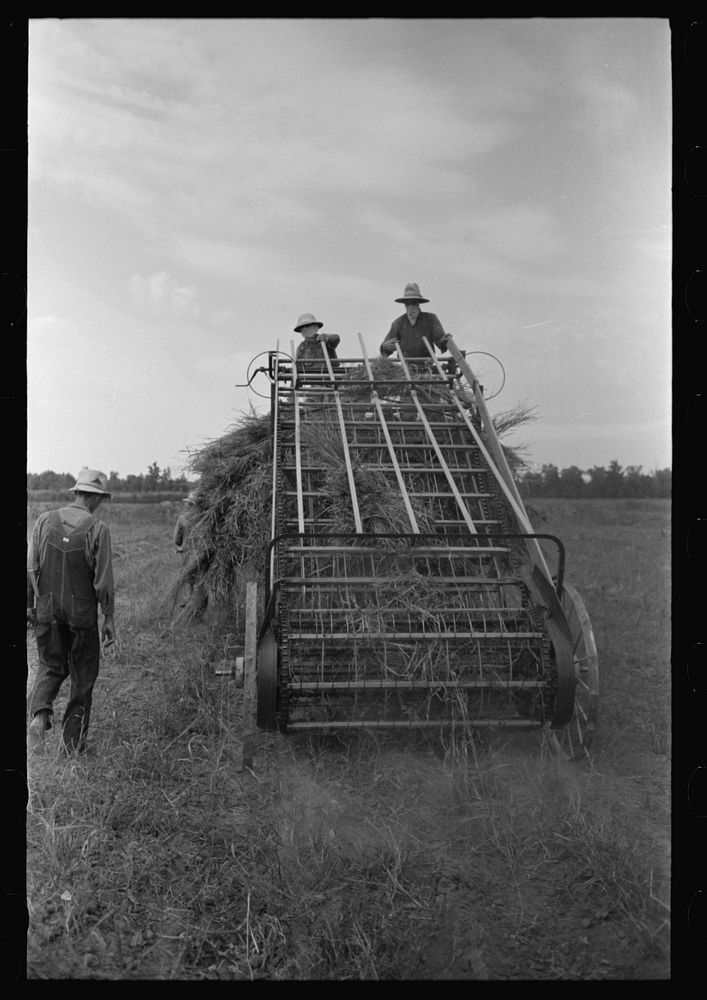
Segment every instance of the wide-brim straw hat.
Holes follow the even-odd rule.
[[[420,289],[417,283],[412,282],[407,284],[402,297],[394,300],[399,303],[411,303],[411,302],[426,303],[430,300],[422,296]]]
[[[320,328],[325,324],[317,320],[313,314],[305,313],[300,316],[294,328],[294,332],[299,332],[304,326],[315,325]]]
[[[78,492],[95,493],[110,497],[112,496],[111,492],[107,489],[107,476],[101,471],[85,468],[83,468],[79,473],[76,484],[70,488],[70,492]]]

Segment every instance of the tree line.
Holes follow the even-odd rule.
[[[572,498],[670,498],[672,489],[672,474],[669,468],[654,471],[648,474],[642,472],[642,466],[629,466],[623,469],[617,460],[613,460],[607,468],[598,465],[586,471],[574,466],[560,470],[555,465],[546,464],[538,471],[525,470],[519,477],[519,488],[525,497]]]
[[[672,475],[670,469],[654,470],[651,474],[642,473],[642,466],[629,466],[624,470],[615,459],[608,468],[597,466],[585,471],[575,466],[559,470],[556,465],[546,464],[539,470],[525,470],[517,476],[521,493],[527,497],[574,498],[670,498],[672,488]],[[148,467],[147,473],[122,477],[114,470],[108,475],[108,486],[112,493],[154,493],[173,492],[186,493],[190,485],[185,476],[173,477],[169,467],[161,470],[156,462]],[[75,474],[46,471],[39,474],[29,473],[27,477],[27,491],[47,490],[65,492],[75,484]]]
[[[108,488],[113,493],[141,493],[188,492],[189,484],[185,476],[173,477],[170,467],[160,470],[158,463],[154,461],[145,474],[136,475],[130,474],[122,479],[117,471],[111,471],[108,476]],[[77,480],[75,474],[46,471],[38,474],[27,473],[27,491],[47,490],[64,492],[72,488]]]

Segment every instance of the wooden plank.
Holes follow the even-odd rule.
[[[529,535],[535,533],[525,511],[523,503],[494,428],[482,395],[478,387],[478,382],[466,360],[449,335],[448,340],[448,349],[459,365],[475,395],[476,403],[487,431],[489,445],[493,452],[492,457],[473,424],[460,400],[455,397],[455,402],[469,430],[489,465],[490,469],[514,512],[521,530]],[[541,548],[537,539],[526,539],[526,545],[533,560],[551,582],[552,577]],[[428,351],[441,374],[444,373],[429,341],[423,338]]]
[[[323,354],[331,382],[332,391],[334,392],[340,431],[346,466],[349,485],[356,532],[360,534],[364,532],[359,509],[355,482],[351,460],[344,416],[340,397],[335,385],[334,375],[330,359],[327,350],[323,348]]]
[[[534,639],[539,640],[544,637],[544,633],[530,632],[513,632],[508,630],[501,632],[489,632],[484,630],[468,631],[460,632],[456,630],[452,632],[442,632],[384,631],[380,632],[370,631],[363,632],[357,631],[335,632],[324,630],[317,632],[306,632],[292,631],[289,635],[289,639],[307,641],[365,639],[367,643],[377,639],[388,641],[414,640],[439,643],[449,640],[493,640],[500,639],[508,642],[513,641]]]
[[[374,386],[374,379],[370,363],[361,333],[359,331],[358,336],[368,377],[371,382],[371,397],[377,412],[399,488],[413,532],[419,534],[419,528],[402,474],[380,400]]]
[[[501,680],[492,678],[488,680],[459,680],[431,679],[391,680],[377,679],[342,681],[302,681],[292,682],[289,686],[293,691],[316,690],[385,690],[392,689],[415,690],[425,690],[439,688],[478,690],[535,689],[546,687],[546,681],[530,680]]]
[[[295,450],[297,505],[299,532],[304,532],[304,517],[302,471],[301,450],[301,436],[300,403],[299,394],[296,390],[293,395],[294,399],[295,427]],[[294,384],[296,387],[297,381],[297,373],[295,368]]]
[[[272,398],[273,402],[273,411],[272,415],[273,423],[272,478],[271,525],[271,538],[275,538],[278,532],[277,517],[277,490],[278,468],[278,451],[279,447],[278,434],[279,410],[279,385],[277,377],[279,373],[279,339],[276,345],[276,353],[274,358],[275,376],[275,381]],[[270,555],[270,580],[275,577],[275,550],[273,546]]]
[[[252,769],[256,736],[256,701],[257,697],[256,676],[257,636],[257,612],[258,586],[256,581],[248,581],[246,585],[246,605],[243,689],[243,716],[242,761],[244,768]]]
[[[370,587],[387,586],[394,584],[400,584],[400,576],[365,576],[317,577],[310,574],[304,577],[284,576],[278,579],[277,583],[301,586],[304,585],[312,589],[346,585],[366,585]],[[494,578],[479,576],[435,576],[431,578],[435,584],[447,584],[470,583],[492,587],[496,588],[500,586],[519,586],[523,580],[514,578]]]
[[[423,407],[420,403],[416,392],[412,386],[412,381],[408,367],[398,343],[396,347],[399,360],[410,383],[410,393],[428,437],[434,448],[438,460],[444,472],[459,509],[470,532],[476,534],[477,530],[466,505],[462,498],[429,422]]]
[[[505,553],[509,551],[507,546],[453,546],[440,535],[440,545],[436,546],[407,545],[399,550],[372,546],[340,545],[308,545],[302,550],[299,545],[288,546],[285,551],[291,554],[295,553],[299,554],[343,552],[354,554],[376,554],[384,556],[397,555],[405,555],[414,558],[419,556],[432,554],[445,559],[459,556],[476,555],[482,555]]]
[[[323,720],[318,722],[288,721],[288,731],[323,731],[333,729],[415,729],[419,728],[438,729],[448,726],[467,729],[489,728],[500,729],[520,729],[529,730],[541,728],[542,722],[529,719],[473,719],[463,718],[451,719],[441,718],[437,720],[428,719],[394,720],[351,720],[343,721]]]
[[[473,497],[474,500],[489,500],[493,495],[493,493],[473,493],[468,490],[459,490],[455,493],[445,493],[441,490],[417,490],[407,495],[413,497],[440,497],[446,499],[450,497]],[[320,497],[322,494],[321,490],[303,490],[301,493],[296,490],[282,490],[286,497],[300,496],[313,497]],[[376,472],[387,472],[388,470],[379,465],[375,465]],[[301,533],[304,529],[304,521],[298,521]],[[413,530],[418,534],[417,528]]]

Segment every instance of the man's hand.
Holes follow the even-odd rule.
[[[35,628],[37,623],[36,614],[36,609],[33,607],[27,607],[27,613],[26,620],[27,628]]]
[[[114,616],[105,614],[101,634],[101,639],[105,647],[112,645],[115,641],[115,637]]]

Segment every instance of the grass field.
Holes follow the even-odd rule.
[[[176,510],[168,507],[112,504],[105,512],[115,550],[118,642],[104,657],[95,694],[88,754],[72,761],[62,754],[56,730],[28,763],[27,882],[29,913],[27,972],[29,979],[166,980],[469,980],[660,979],[670,978],[670,508],[664,501],[531,501],[542,530],[561,537],[567,549],[567,579],[579,589],[591,617],[599,650],[601,687],[599,732],[591,763],[570,763],[553,755],[533,736],[439,749],[423,739],[260,737],[252,771],[242,767],[242,687],[215,669],[230,658],[242,623],[221,609],[205,622],[175,627],[164,600],[179,566],[170,541]],[[29,682],[37,654],[28,643]],[[27,510],[30,524],[40,509]]]

